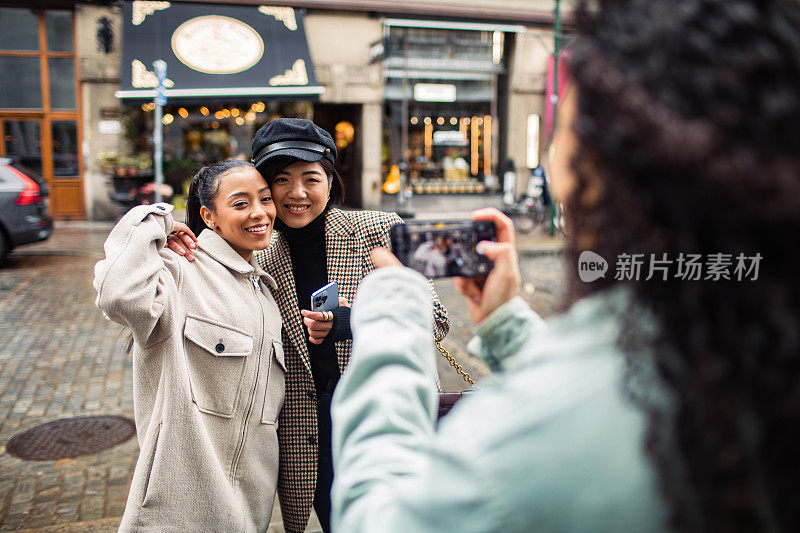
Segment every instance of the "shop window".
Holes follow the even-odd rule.
[[[61,178],[73,178],[79,175],[78,158],[78,143],[77,126],[75,121],[52,121],[52,128],[53,175],[56,179]]]
[[[20,8],[0,8],[0,72],[4,73],[0,81],[0,109],[45,109],[43,91],[48,91],[50,98],[50,108],[56,110],[77,110],[73,38],[73,12],[56,10],[38,11]],[[39,28],[44,26],[47,50],[39,50]],[[49,86],[42,87],[42,80],[49,80]],[[42,64],[43,57],[47,62]]]
[[[9,156],[19,158],[24,165],[38,174],[42,174],[41,142],[40,123],[38,120],[26,120],[3,120],[2,124],[4,153]]]
[[[83,216],[83,202],[79,130],[80,104],[74,33],[74,13],[68,9],[10,8],[0,7],[0,82],[0,132],[3,141],[0,145],[0,155],[19,157],[24,164],[47,181],[50,186],[53,216]]]
[[[0,56],[0,71],[2,75],[0,79],[0,108],[7,108],[38,109],[42,108],[42,96],[39,57]]]
[[[15,51],[37,51],[39,48],[39,43],[38,18],[35,12],[30,9],[20,8],[0,8],[0,50]]]
[[[48,59],[49,71],[50,95],[50,103],[52,109],[62,109],[71,110],[76,108],[74,61],[72,57],[54,57]]]
[[[53,52],[73,52],[72,13],[68,11],[47,11],[45,14],[45,20],[47,40],[47,50]]]

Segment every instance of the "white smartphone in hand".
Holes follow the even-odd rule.
[[[315,312],[326,311],[330,311],[338,307],[338,285],[335,281],[327,284],[311,294],[311,310]]]

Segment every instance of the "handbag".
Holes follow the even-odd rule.
[[[473,387],[473,390],[450,392],[439,391],[438,418],[440,419],[448,413],[455,403],[464,397],[473,393],[479,388],[476,383],[457,361],[452,357],[439,341],[435,341],[435,345],[437,349],[445,358],[449,363],[464,380]]]

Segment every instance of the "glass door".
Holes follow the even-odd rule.
[[[20,162],[40,176],[43,176],[41,128],[41,119],[10,118],[0,121],[2,140],[2,155],[18,158]]]

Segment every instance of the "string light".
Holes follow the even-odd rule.
[[[185,108],[181,108],[178,110],[178,114],[183,118],[187,118],[189,114],[188,112]]]
[[[232,117],[238,117],[240,114],[240,110],[237,108],[233,108],[230,112]]]
[[[412,125],[416,125],[418,122],[418,118],[416,117],[411,117],[410,122]]]
[[[437,124],[441,126],[442,125],[444,125],[445,119],[442,117],[438,117],[437,120]]]
[[[174,120],[174,116],[171,114],[165,114],[162,119],[162,124],[167,125],[171,124]]]
[[[429,117],[425,117],[423,122],[424,122],[425,125],[430,125],[431,123],[431,118]]]
[[[479,125],[477,117],[473,117],[470,124],[471,126],[471,150],[470,148],[471,162],[470,169],[473,176],[478,175],[479,155]]]
[[[483,127],[484,143],[484,175],[488,175],[491,174],[491,165],[492,161],[491,154],[492,124],[492,118],[490,115],[486,115],[483,120],[484,128]]]
[[[204,106],[200,108],[200,113],[205,116],[208,116],[209,114],[209,109],[206,107]]]
[[[245,121],[243,117],[237,117],[235,120],[236,124],[241,126],[242,125],[243,125]]]
[[[433,126],[430,121],[429,117],[424,127],[424,147],[425,155],[426,159],[430,161],[432,158],[432,148],[433,130]]]
[[[455,117],[452,117],[450,120],[450,124],[454,126],[457,125],[458,121],[459,120]]]

